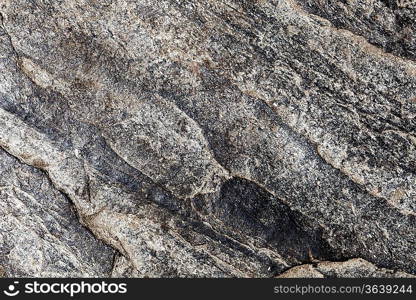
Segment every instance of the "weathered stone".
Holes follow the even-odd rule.
[[[300,276],[313,277],[409,276],[416,273],[416,15],[414,1],[296,1],[187,0],[91,1],[0,0],[0,147],[8,153],[1,156],[0,165],[7,169],[12,160],[29,174],[24,178],[2,175],[6,186],[12,185],[13,205],[7,197],[1,198],[2,227],[26,234],[2,233],[0,263],[8,276],[46,276],[51,273],[59,276],[244,277]],[[79,219],[69,210],[61,212],[62,222],[72,222],[74,227],[60,229],[63,224],[45,225],[57,202],[70,206],[71,201]],[[49,236],[54,226],[63,231],[65,238],[57,238],[58,248],[39,237],[40,231]],[[45,260],[43,267],[30,268],[27,244],[39,249],[32,252]],[[68,260],[47,260],[53,248],[57,257],[72,257]],[[24,196],[15,190],[29,181]],[[87,253],[85,258],[77,258],[77,250]],[[47,182],[42,189],[36,188],[43,180]],[[14,249],[13,255],[7,254],[9,247]]]
[[[412,278],[416,278],[416,276],[402,272],[389,270],[381,268],[378,268],[372,264],[362,259],[352,259],[344,262],[320,262],[313,265],[309,264],[293,267],[277,277],[280,278],[322,278],[326,277],[335,278]]]
[[[70,202],[61,192],[57,191],[44,173],[32,167],[23,164],[0,149],[0,200],[2,204],[0,212],[0,277],[30,276],[35,277],[108,277],[112,269],[112,261],[115,254],[113,250],[95,238],[89,231],[80,224]]]

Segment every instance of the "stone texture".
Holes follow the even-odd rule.
[[[416,6],[414,1],[318,1],[298,0],[282,1],[122,0],[90,1],[0,0],[0,138],[2,174],[0,180],[1,221],[0,264],[6,276],[247,277],[299,276],[314,277],[410,276],[416,274]]]
[[[99,241],[85,228],[80,224],[70,202],[63,194],[57,191],[46,175],[41,171],[21,163],[15,158],[0,150],[0,199],[2,204],[1,208],[0,231],[0,277],[8,276],[53,277],[106,277],[111,273],[114,250]]]
[[[394,271],[382,268],[378,268],[372,264],[362,259],[352,259],[342,262],[318,262],[313,265],[309,264],[297,266],[290,269],[281,274],[276,278],[328,278],[326,277],[335,278],[408,278],[416,278],[416,276],[398,271]]]

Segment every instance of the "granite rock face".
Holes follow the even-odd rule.
[[[134,0],[83,1],[0,0],[0,249],[0,272],[2,276],[199,277],[354,277],[373,276],[410,277],[416,274],[416,1],[348,0],[344,1],[274,0]]]
[[[2,203],[0,225],[0,265],[7,276],[59,277],[65,274],[66,276],[101,277],[109,276],[112,271],[112,262],[115,257],[115,251],[97,239],[85,228],[80,224],[70,202],[63,194],[56,190],[45,174],[38,169],[25,165],[1,150],[0,155],[0,198]]]
[[[416,278],[416,276],[408,274],[398,271],[394,271],[381,268],[378,268],[372,264],[362,259],[351,259],[343,262],[320,262],[313,264],[307,264],[294,267],[277,276],[279,278],[370,278]]]

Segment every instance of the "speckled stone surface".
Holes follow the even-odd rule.
[[[416,2],[409,0],[286,0],[123,0],[88,1],[82,0],[0,0],[0,276],[78,277],[410,277],[416,274]]]

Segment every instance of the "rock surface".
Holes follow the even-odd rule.
[[[141,0],[69,1],[23,0],[0,0],[0,224],[0,268],[4,276],[229,277],[317,276],[332,277],[392,276],[407,277],[416,273],[416,1],[254,0]]]
[[[98,240],[85,228],[80,223],[67,198],[63,194],[56,190],[45,174],[39,170],[21,163],[0,149],[0,200],[2,204],[0,215],[0,265],[5,275],[10,276],[59,277],[63,275],[70,277],[82,276],[87,277],[102,277],[109,276],[112,271],[112,262],[115,256],[115,251]]]
[[[351,259],[343,262],[320,262],[313,264],[309,264],[293,267],[277,277],[282,278],[354,278],[416,278],[416,276],[408,274],[398,271],[394,271],[381,268],[378,268],[372,264],[362,259]]]

